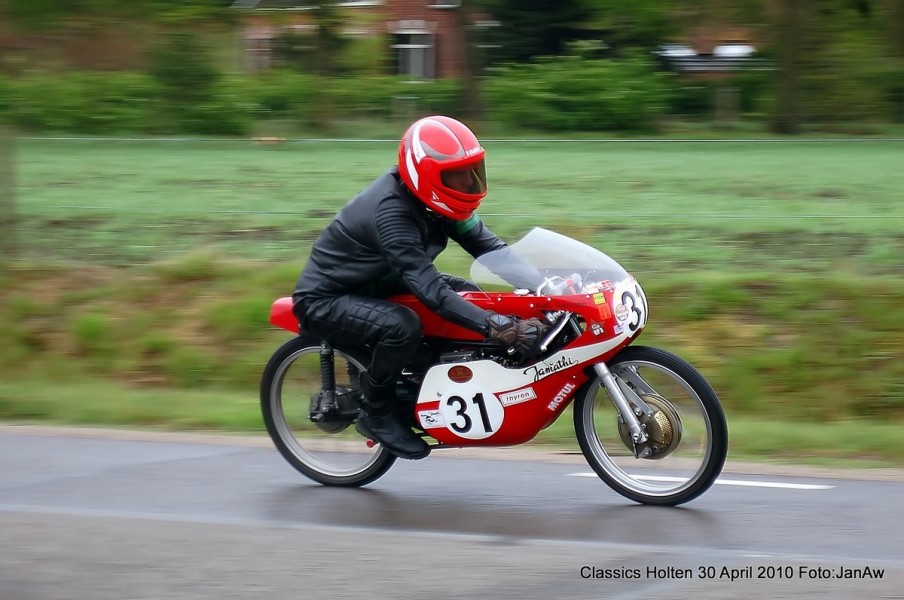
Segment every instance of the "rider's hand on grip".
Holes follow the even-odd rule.
[[[525,320],[494,313],[488,319],[488,339],[500,342],[508,348],[513,348],[522,358],[531,358],[537,354],[540,346],[546,334],[549,330],[549,326],[536,318],[532,318]]]

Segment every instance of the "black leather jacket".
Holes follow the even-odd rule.
[[[393,167],[347,203],[314,243],[310,256],[298,280],[293,297],[296,316],[301,318],[311,301],[351,294],[373,297],[384,297],[396,292],[408,291],[443,318],[486,335],[488,312],[462,299],[447,283],[433,264],[433,260],[446,248],[450,238],[475,258],[491,251],[506,248],[506,244],[487,228],[476,215],[465,221],[455,221],[430,211],[403,186],[397,168]]]

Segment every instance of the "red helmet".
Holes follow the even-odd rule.
[[[431,116],[419,120],[412,124],[403,136],[399,148],[398,168],[403,181],[410,191],[430,209],[454,220],[465,220],[471,216],[487,193],[485,165],[485,151],[471,130],[461,122],[445,116]]]

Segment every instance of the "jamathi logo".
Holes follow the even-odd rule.
[[[542,365],[534,365],[528,368],[523,371],[524,374],[533,374],[535,383],[545,376],[553,374],[578,364],[578,362],[567,356],[564,356],[552,364],[543,363]]]

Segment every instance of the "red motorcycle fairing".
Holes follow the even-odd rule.
[[[432,366],[426,373],[415,410],[418,422],[429,435],[442,443],[453,446],[504,446],[527,442],[555,420],[569,406],[577,391],[588,381],[592,364],[607,361],[639,334],[646,322],[646,305],[642,292],[632,277],[615,285],[607,282],[597,292],[553,297],[510,293],[462,292],[464,298],[486,310],[526,318],[534,317],[545,318],[546,312],[565,311],[577,315],[583,323],[583,333],[556,352],[527,365],[509,368],[493,360],[481,360]],[[389,299],[415,311],[421,319],[425,336],[455,341],[478,341],[484,339],[481,335],[446,321],[428,309],[411,294]]]
[[[419,423],[428,434],[442,443],[453,446],[505,446],[527,442],[555,420],[568,406],[576,393],[590,378],[589,367],[611,356],[631,340],[623,336],[599,340],[587,345],[579,345],[580,338],[554,354],[531,364],[509,368],[489,359],[433,366],[428,370],[421,387],[415,411]]]
[[[517,296],[512,293],[489,294],[482,292],[461,292],[460,295],[469,301],[488,310],[519,316],[523,318],[542,317],[541,310],[569,310],[576,313],[583,303],[566,302],[563,296],[555,298],[530,296],[531,297]],[[392,296],[386,300],[411,308],[416,312],[421,320],[423,335],[430,337],[467,341],[480,341],[485,338],[479,333],[455,324],[444,319],[428,308],[412,294]],[[299,324],[293,312],[293,301],[291,297],[282,297],[272,303],[268,321],[273,325],[296,334],[300,332]],[[597,320],[609,307],[603,304],[591,311]]]
[[[459,292],[464,299],[486,310],[507,315],[513,315],[524,319],[534,317],[544,319],[546,312],[562,310],[572,312],[579,315],[588,323],[593,322],[602,323],[614,317],[610,308],[611,294],[608,298],[602,293],[552,297],[546,296],[520,295],[510,292],[491,293],[487,292]],[[392,296],[387,300],[412,309],[421,320],[423,336],[458,341],[481,341],[485,338],[479,333],[457,325],[444,319],[428,308],[412,294]]]
[[[415,411],[417,420],[426,433],[438,441],[450,446],[504,446],[520,444],[530,440],[551,423],[566,409],[575,393],[589,378],[583,371],[587,364],[576,364],[551,376],[534,382],[526,369],[508,369],[490,359],[451,365],[439,365],[430,369],[426,375]],[[460,369],[473,375],[467,383],[455,383],[451,378],[459,376]]]
[[[623,309],[623,305],[615,304],[612,289],[596,293],[554,297],[544,296],[523,296],[512,293],[460,292],[463,298],[487,310],[523,318],[544,317],[544,312],[563,310],[580,315],[587,324],[596,323],[600,327],[591,332],[597,335],[600,328],[604,331],[614,331],[624,319],[616,318],[611,307],[615,306]],[[428,308],[412,294],[392,296],[386,300],[411,308],[421,319],[423,336],[464,341],[480,341],[484,339],[481,334],[447,321]],[[277,327],[296,334],[300,333],[299,323],[292,310],[293,302],[291,297],[282,297],[272,303],[268,322]]]
[[[300,333],[300,327],[297,319],[292,310],[293,306],[293,299],[290,297],[282,297],[272,303],[268,322],[277,327],[297,334]]]

